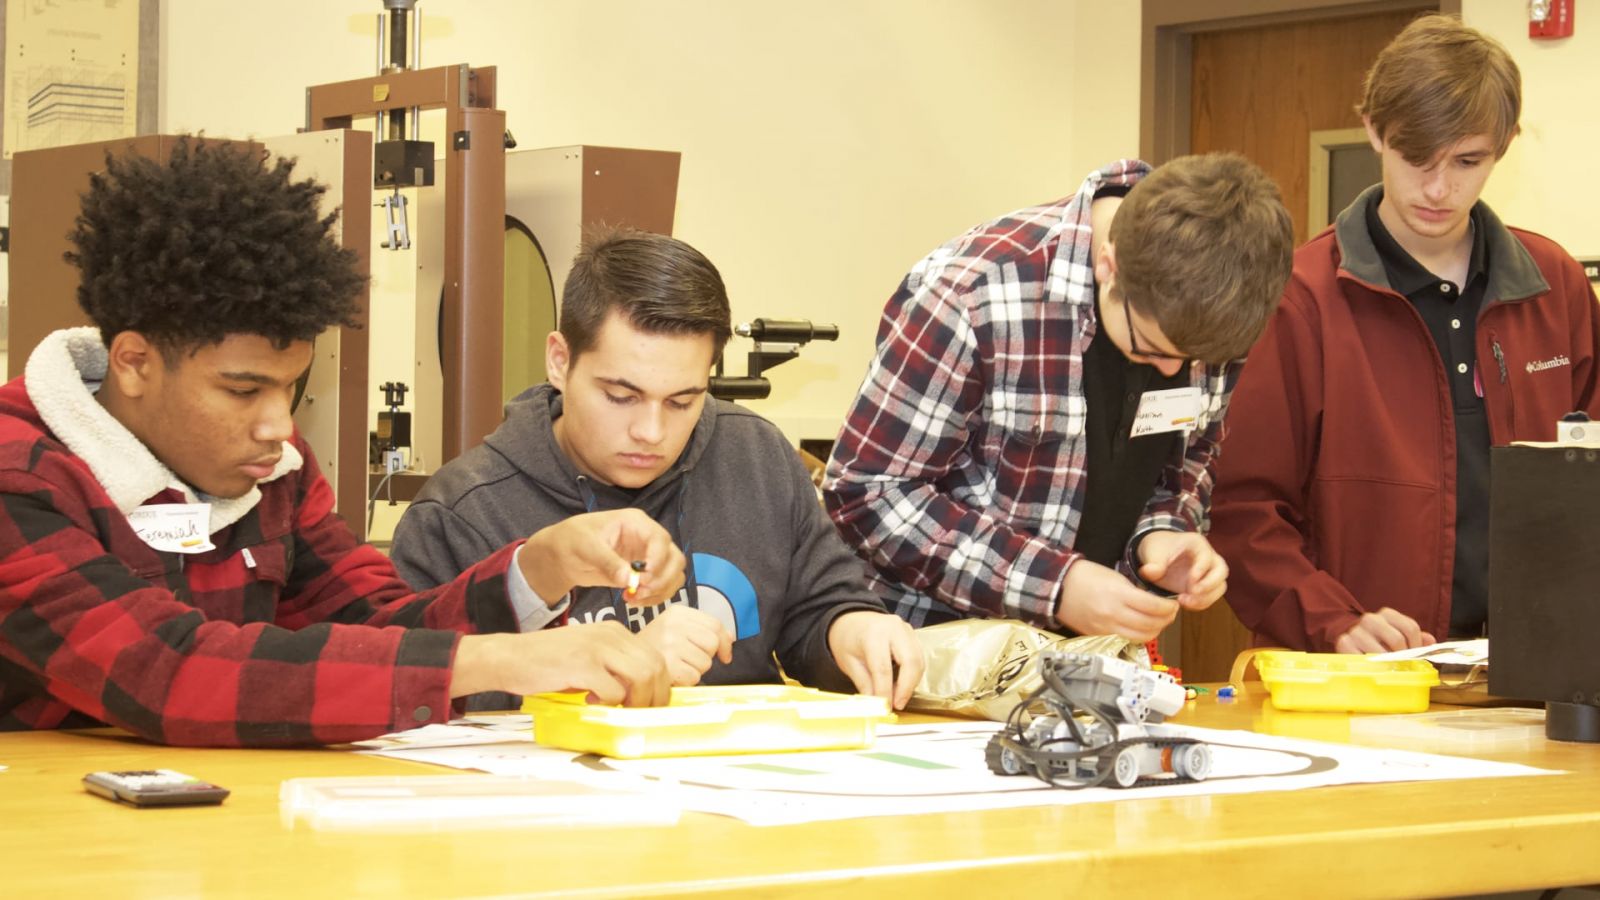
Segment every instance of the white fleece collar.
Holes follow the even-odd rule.
[[[188,502],[210,503],[210,533],[215,533],[239,520],[259,503],[261,494],[257,487],[238,498],[218,498],[195,491],[156,458],[149,449],[108,412],[93,395],[107,373],[108,355],[97,328],[83,327],[51,332],[31,353],[25,367],[25,388],[40,416],[53,434],[86,464],[120,511],[126,514],[169,487],[180,491]],[[301,468],[304,459],[291,443],[283,442],[283,455],[264,483]]]

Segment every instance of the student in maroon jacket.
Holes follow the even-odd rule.
[[[342,742],[447,719],[454,697],[491,689],[523,693],[582,688],[609,702],[664,703],[669,682],[661,655],[615,622],[540,630],[562,615],[565,593],[576,585],[626,586],[632,558],[650,564],[638,602],[661,602],[680,585],[683,557],[660,526],[633,510],[572,518],[505,547],[440,588],[414,595],[380,553],[355,541],[333,510],[332,491],[289,416],[294,384],[311,363],[313,338],[333,324],[355,325],[363,279],[328,233],[336,217],[318,214],[321,185],[291,179],[292,165],[197,140],[179,144],[167,165],[136,157],[110,158],[85,195],[68,256],[81,270],[79,303],[97,327],[56,331],[30,353],[24,375],[0,388],[0,731],[112,723],[158,743],[201,745],[275,745]]]
[[[1376,652],[1483,634],[1486,622],[1489,447],[1520,440],[1553,440],[1555,421],[1574,409],[1600,417],[1595,354],[1600,335],[1595,298],[1579,264],[1550,239],[1504,225],[1478,197],[1518,129],[1521,76],[1503,46],[1451,18],[1430,15],[1411,24],[1380,54],[1369,73],[1360,111],[1382,166],[1382,183],[1361,195],[1331,226],[1298,250],[1286,295],[1235,391],[1213,502],[1213,543],[1234,564],[1228,601],[1259,642],[1319,651]]]

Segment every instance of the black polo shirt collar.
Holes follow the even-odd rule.
[[[1388,277],[1391,289],[1408,298],[1414,298],[1422,290],[1437,291],[1442,279],[1421,265],[1398,242],[1387,229],[1378,213],[1378,207],[1384,195],[1382,189],[1372,192],[1365,213],[1367,227],[1380,261]],[[1475,204],[1470,216],[1472,235],[1472,249],[1465,283],[1459,286],[1464,292],[1485,274],[1487,262],[1487,230],[1480,214],[1481,205]]]

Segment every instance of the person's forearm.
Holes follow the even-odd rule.
[[[503,636],[495,634],[482,635],[464,635],[459,639],[452,668],[450,684],[450,697],[455,698],[471,694],[500,689],[504,682],[499,676],[499,652]]]
[[[534,592],[549,605],[554,606],[572,589],[573,585],[562,581],[558,566],[551,564],[547,545],[542,536],[546,533],[542,530],[533,535],[524,543],[519,552],[517,562],[525,579]]]

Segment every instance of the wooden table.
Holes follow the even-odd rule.
[[[1322,788],[1309,790],[867,819],[762,829],[710,815],[687,814],[678,827],[605,831],[510,829],[395,835],[355,834],[286,828],[279,820],[278,785],[289,777],[442,773],[433,767],[330,750],[196,750],[158,747],[108,731],[0,733],[0,843],[0,895],[15,897],[354,896],[617,896],[1040,897],[1123,893],[1147,896],[1287,896],[1442,895],[1600,882],[1600,746],[1539,742],[1527,751],[1485,756],[1568,770],[1568,775]],[[84,793],[79,778],[93,769],[172,768],[226,785],[235,793],[221,808],[134,809]],[[1293,726],[1281,713],[1264,723],[1259,699],[1247,696],[1228,705],[1207,697],[1193,702],[1177,721],[1212,727]]]

